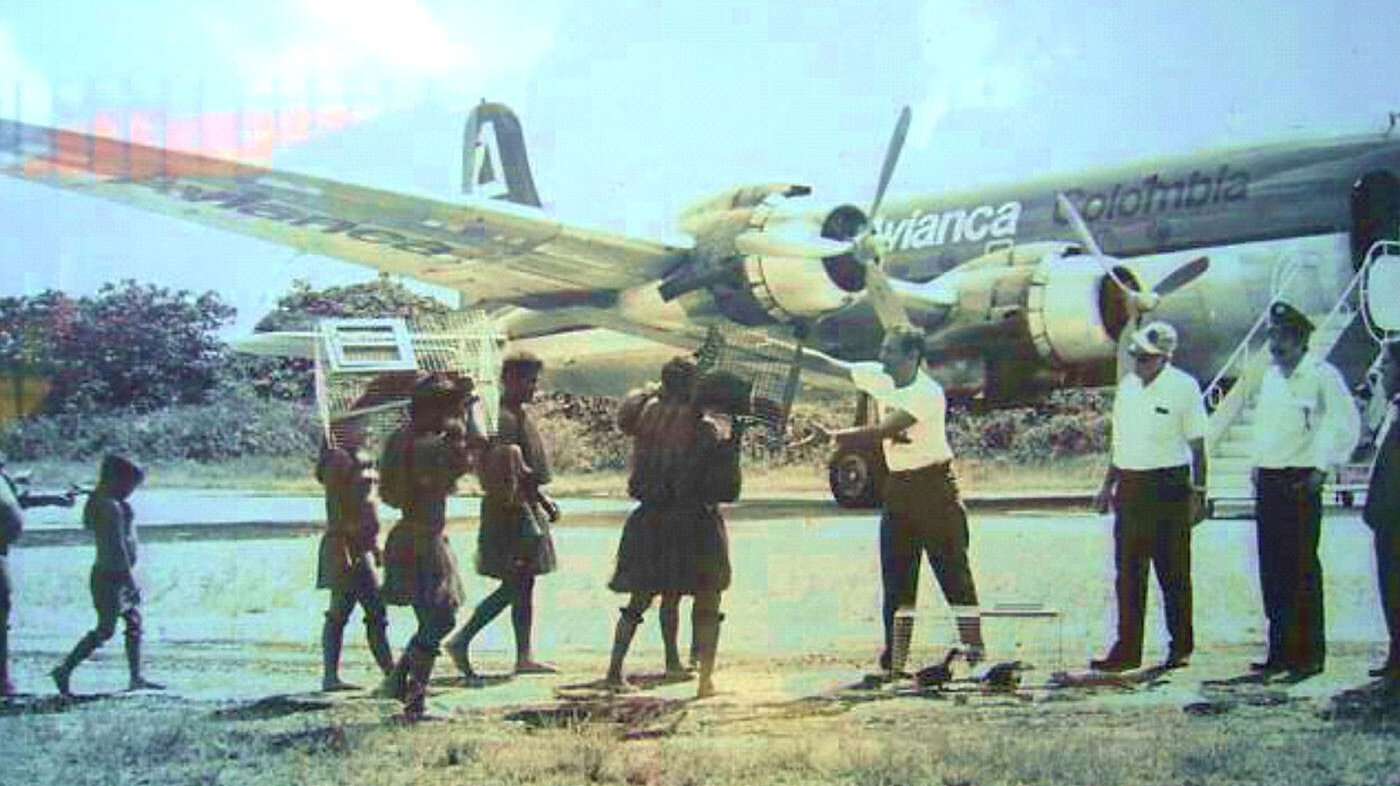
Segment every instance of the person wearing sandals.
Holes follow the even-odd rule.
[[[514,352],[503,359],[501,370],[502,395],[496,436],[492,437],[483,457],[479,473],[484,493],[481,500],[476,565],[478,574],[500,580],[500,585],[477,605],[468,621],[447,641],[447,649],[462,678],[472,685],[481,682],[470,661],[469,650],[474,637],[509,606],[516,647],[515,674],[553,674],[557,669],[534,659],[532,648],[533,594],[536,577],[556,570],[555,549],[550,528],[559,518],[559,508],[543,489],[551,480],[548,458],[540,432],[526,406],[534,400],[544,361],[527,352]]]
[[[677,358],[663,369],[661,393],[640,403],[634,416],[624,410],[621,424],[634,436],[629,494],[640,503],[625,523],[610,589],[631,594],[628,604],[620,610],[605,685],[617,691],[630,689],[623,675],[623,664],[632,639],[654,597],[693,596],[692,622],[699,673],[697,698],[715,694],[713,676],[721,621],[720,600],[731,579],[727,531],[717,503],[737,501],[741,485],[739,461],[743,421],[737,417],[748,397],[745,383],[726,373],[706,374],[696,383],[693,402],[683,395],[695,375],[694,365]],[[683,673],[673,639],[667,642],[667,673]],[[729,437],[721,438],[720,422],[713,415],[730,416]]]

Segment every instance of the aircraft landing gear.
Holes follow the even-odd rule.
[[[834,498],[841,508],[877,508],[882,501],[881,492],[888,469],[881,451],[876,447],[870,448],[838,449],[828,462],[828,473],[829,487]],[[880,421],[880,407],[873,397],[861,391],[857,398],[854,426],[868,426]]]

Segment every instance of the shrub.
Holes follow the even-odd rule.
[[[176,406],[145,413],[131,411],[91,415],[62,414],[33,417],[13,424],[0,435],[0,447],[11,460],[31,461],[45,459],[88,461],[110,451],[121,451],[146,462],[175,460],[220,461],[243,456],[313,455],[318,443],[320,427],[314,409],[302,404],[261,399],[249,392],[226,386],[218,388],[208,404]]]
[[[51,382],[46,412],[90,412],[114,410],[151,411],[168,405],[201,403],[224,364],[223,348],[213,332],[232,318],[234,310],[211,291],[197,296],[127,279],[117,284],[105,284],[95,296],[75,298],[53,291],[17,298],[0,298],[0,365],[43,374]]]

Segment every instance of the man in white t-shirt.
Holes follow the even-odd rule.
[[[1110,464],[1095,503],[1100,513],[1114,509],[1114,561],[1116,573],[1117,639],[1104,658],[1090,661],[1091,669],[1118,673],[1141,666],[1148,570],[1155,567],[1171,641],[1163,669],[1185,667],[1194,647],[1190,548],[1191,528],[1203,516],[1206,463],[1204,445],[1207,421],[1199,383],[1169,362],[1179,340],[1175,329],[1164,321],[1155,321],[1132,333],[1129,349],[1133,369],[1119,381],[1113,405]]]
[[[1268,648],[1266,660],[1251,664],[1252,669],[1265,675],[1286,671],[1291,682],[1305,679],[1324,670],[1325,650],[1322,568],[1317,554],[1321,521],[1321,490],[1328,473],[1349,459],[1359,439],[1361,419],[1341,373],[1326,360],[1306,354],[1313,324],[1293,306],[1280,301],[1271,305],[1268,345],[1273,361],[1262,378],[1255,412],[1253,458],[1256,505],[1256,529],[1262,597],[1268,622]]]
[[[880,445],[889,471],[883,491],[884,505],[880,528],[880,549],[883,589],[884,650],[881,656],[881,669],[900,673],[912,628],[912,616],[897,613],[915,608],[921,556],[926,554],[947,601],[953,609],[966,660],[972,664],[984,657],[976,588],[967,558],[969,538],[967,519],[951,463],[953,455],[946,436],[946,398],[942,387],[923,370],[923,334],[915,328],[894,328],[887,333],[880,350],[880,362],[855,364],[851,369],[852,381],[888,410],[880,424],[841,430],[831,434],[842,447]],[[904,629],[896,633],[896,615],[901,618]]]

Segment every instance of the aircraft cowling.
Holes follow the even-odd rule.
[[[931,326],[926,356],[942,370],[949,395],[978,397],[991,404],[1021,403],[1072,380],[1078,385],[1108,384],[1112,378],[1118,338],[1128,321],[1126,297],[1091,257],[1078,255],[1066,244],[1028,244],[973,260],[927,284],[901,287],[915,323]],[[1114,270],[1132,288],[1138,281],[1130,270],[1118,265]]]
[[[792,322],[821,316],[846,307],[855,299],[855,292],[842,287],[824,260],[787,257],[748,256],[741,258],[740,273],[745,293],[733,291],[726,293],[731,302],[737,296],[751,300],[752,304],[743,304],[744,311],[749,311],[751,306],[755,306],[773,320],[780,322]]]
[[[1115,357],[1118,338],[1127,323],[1129,311],[1123,291],[1106,277],[1101,267],[1089,257],[1049,255],[1038,264],[1029,278],[1026,296],[1026,325],[1031,343],[1039,357],[1056,365],[1073,366],[1110,361]],[[1133,289],[1139,288],[1138,281],[1130,269],[1116,265],[1113,271]]]
[[[805,196],[806,189],[772,187],[743,188],[736,196],[708,202],[684,215],[681,226],[696,237],[691,259],[659,286],[662,299],[668,301],[692,291],[707,290],[719,311],[728,319],[747,326],[802,323],[849,306],[865,288],[864,268],[855,257],[849,243],[866,225],[865,213],[850,205],[811,211],[787,211],[777,197]],[[767,192],[767,199],[755,200],[753,196]]]

